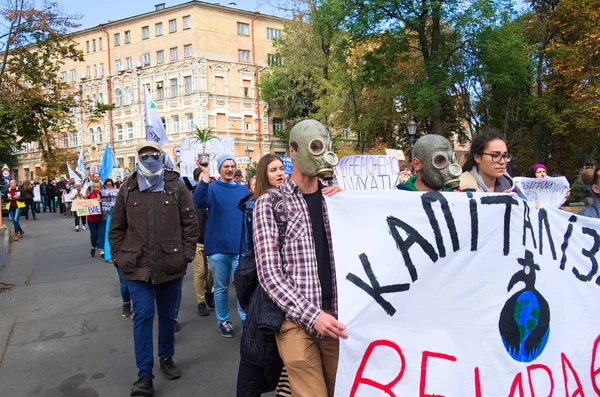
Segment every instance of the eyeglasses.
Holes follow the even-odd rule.
[[[493,162],[499,163],[501,159],[505,161],[506,163],[511,162],[512,158],[512,156],[511,155],[507,153],[503,154],[495,153],[482,153],[482,155],[489,155],[491,158]]]
[[[147,161],[150,157],[155,160],[158,160],[160,157],[161,153],[156,152],[154,153],[142,154],[139,156],[142,161]]]

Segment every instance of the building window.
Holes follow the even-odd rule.
[[[115,35],[114,33],[114,46],[119,46],[120,44],[120,33],[116,33]]]
[[[193,92],[193,83],[192,76],[185,76],[184,79],[184,85],[185,95],[191,95]]]
[[[178,96],[178,83],[177,78],[172,78],[174,79],[170,79],[170,81],[171,97],[173,98]]]
[[[96,94],[93,94],[92,97],[92,104],[91,102],[92,108],[95,108],[97,103],[97,101]]]
[[[89,53],[90,51],[90,42],[88,41],[86,41],[86,53]]]
[[[195,130],[194,129],[194,122],[193,113],[187,113],[186,115],[185,113],[186,129],[187,132]]]
[[[86,78],[88,78],[88,80],[91,76],[91,70],[90,66],[87,66],[86,69]]]
[[[103,50],[103,39],[101,38],[98,39],[99,50]]]
[[[94,144],[96,143],[95,138],[95,133],[93,128],[90,128],[89,130],[90,140],[90,144]]]
[[[178,47],[175,47],[170,49],[170,59],[171,61],[175,61],[178,60]]]
[[[125,44],[127,44],[131,43],[131,30],[130,32],[129,30],[124,32],[124,38]]]
[[[218,95],[225,95],[225,80],[223,76],[216,76],[215,79],[215,93]]]
[[[79,146],[78,139],[78,132],[74,131],[76,132],[72,132],[72,142],[71,142],[73,147]]]
[[[103,98],[103,94],[101,93],[99,93],[98,96],[98,102],[102,104],[104,104]]]
[[[124,105],[127,106],[132,104],[132,90],[130,86],[126,86],[124,89]]]
[[[267,38],[268,40],[272,40],[275,38],[279,38],[281,35],[282,31],[278,29],[271,28],[267,28]]]
[[[165,117],[161,117],[161,121],[165,130],[166,132],[167,130],[167,126]]]
[[[156,52],[157,64],[161,64],[164,63],[164,50],[161,50]]]
[[[164,100],[164,90],[163,83],[162,81],[158,81],[156,85],[156,99],[162,100],[163,98]]]
[[[124,166],[124,159],[122,158],[116,158],[116,167],[119,168],[123,168]]]
[[[120,88],[116,88],[115,91],[115,107],[120,107],[122,104],[122,91]]]
[[[97,75],[97,65],[93,65],[93,77],[95,78],[99,77]]]
[[[243,35],[248,36],[249,34],[249,24],[240,22],[237,22],[237,34],[239,35]]]
[[[130,123],[126,123],[127,137],[127,139],[133,139],[134,137],[134,132],[133,123],[129,122]]]
[[[116,131],[116,137],[119,141],[123,140],[123,128],[121,124],[117,124],[115,125]]]
[[[122,60],[118,59],[116,60],[115,61],[115,66],[117,71],[121,71],[122,70],[122,66],[121,61]]]
[[[248,132],[252,131],[252,116],[244,116],[244,131]]]
[[[93,39],[92,42],[92,48],[93,52],[96,52],[97,48],[96,47],[96,39]]]
[[[132,59],[131,57],[127,57],[125,60],[126,70],[131,70],[132,68]]]
[[[63,147],[67,147],[69,146],[69,142],[68,135],[64,135],[63,138]]]
[[[180,123],[179,116],[177,115],[173,116],[172,117],[172,132],[175,133],[179,133],[180,131]]]
[[[174,20],[169,20],[169,33],[173,33],[177,31],[177,23],[176,19],[172,19]]]
[[[273,128],[275,133],[280,132],[282,132],[284,128],[284,122],[282,118],[273,118]]]
[[[162,36],[163,32],[163,23],[161,22],[155,24],[155,36]]]
[[[150,39],[149,38],[149,26],[146,26],[142,27],[142,40]]]
[[[135,156],[129,156],[128,159],[128,165],[133,171],[133,169],[135,166]]]
[[[268,65],[271,66],[279,66],[282,64],[281,59],[281,57],[275,54],[268,54]]]
[[[249,98],[250,97],[251,81],[249,80],[243,80],[243,95],[245,98]]]
[[[249,62],[250,60],[250,51],[248,50],[240,50],[242,49],[238,50],[238,61],[241,62]]]
[[[63,82],[67,82],[67,72],[65,71],[63,72],[61,72],[61,81]]]
[[[191,16],[185,16],[182,18],[183,24],[183,28],[184,30],[192,28],[191,27]]]
[[[76,80],[76,72],[75,70],[71,70],[70,73],[70,80],[71,82],[75,82]]]
[[[184,58],[187,58],[192,57],[192,45],[190,44],[186,44],[188,45],[184,45]]]
[[[100,127],[97,128],[97,133],[98,143],[102,143],[103,139],[102,132],[102,128]]]
[[[100,76],[103,77],[104,75],[104,66],[102,62],[100,65]]]
[[[342,139],[350,139],[350,129],[348,128],[342,128],[341,135]]]
[[[142,55],[143,65],[146,66],[150,66],[151,64],[151,58],[150,53],[146,53]]]

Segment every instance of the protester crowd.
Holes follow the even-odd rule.
[[[131,396],[151,396],[154,392],[154,347],[152,330],[155,313],[158,317],[158,355],[160,369],[167,379],[177,379],[183,374],[174,361],[178,311],[182,297],[182,279],[190,262],[198,315],[206,318],[215,310],[216,330],[224,339],[240,335],[240,362],[236,388],[238,397],[249,397],[276,390],[278,396],[333,397],[341,338],[347,338],[344,324],[337,320],[338,304],[335,267],[327,206],[324,196],[339,194],[342,190],[334,181],[335,154],[329,151],[331,137],[323,125],[314,120],[305,120],[291,128],[289,152],[294,164],[291,175],[285,175],[282,159],[270,153],[261,158],[252,177],[246,181],[231,155],[221,155],[216,161],[217,179],[210,177],[211,164],[197,162],[192,181],[182,179],[159,144],[147,141],[138,147],[135,173],[125,180],[100,179],[100,174],[93,174],[90,181],[58,180],[27,181],[20,186],[12,179],[4,194],[17,241],[25,236],[19,218],[36,220],[39,212],[59,213],[74,220],[75,233],[89,229],[91,258],[97,256],[115,267],[120,283],[123,317],[132,317],[135,357],[139,375],[131,391]],[[461,166],[450,142],[442,136],[426,135],[414,144],[411,163],[400,167],[398,190],[509,193],[517,191],[515,181],[506,170],[511,159],[506,142],[501,136],[489,133],[476,136]],[[600,166],[582,171],[581,182],[590,187],[591,204],[579,213],[583,216],[600,218]],[[101,201],[114,197],[110,210],[87,216],[78,216],[73,204],[78,200],[87,199]],[[241,330],[236,330],[231,320],[229,292],[234,281]],[[528,172],[528,177],[543,178],[548,174],[544,164],[534,164]]]

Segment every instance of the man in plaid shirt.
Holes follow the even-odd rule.
[[[331,142],[329,134],[322,124],[314,120],[305,120],[295,125],[290,134],[290,156],[293,160],[293,173],[280,187],[287,216],[284,241],[280,242],[278,225],[274,218],[272,194],[265,194],[257,200],[254,212],[254,230],[253,234],[258,275],[260,283],[271,299],[284,311],[286,318],[276,336],[278,349],[288,373],[293,397],[333,397],[339,353],[339,337],[346,338],[345,325],[337,320],[337,293],[333,252],[328,213],[324,195],[332,195],[342,190],[339,186],[325,187],[319,179],[332,179],[334,166],[338,158],[329,150]]]

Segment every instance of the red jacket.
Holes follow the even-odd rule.
[[[100,222],[104,220],[103,217],[103,215],[99,214],[101,215],[88,215],[87,218],[88,222]],[[96,199],[100,200],[101,198],[100,194],[97,194],[92,191],[87,197],[87,199]]]

